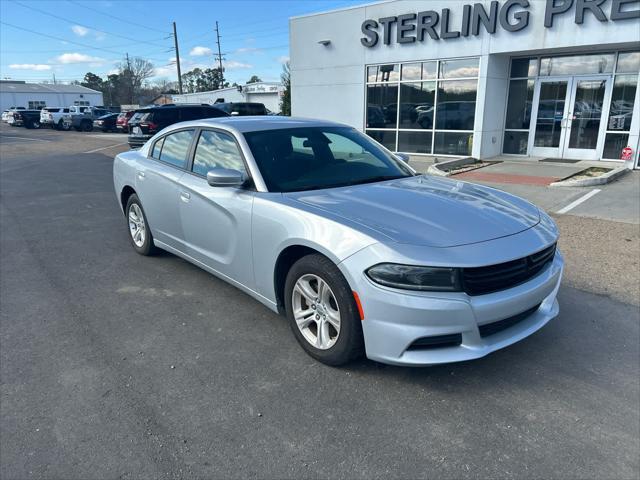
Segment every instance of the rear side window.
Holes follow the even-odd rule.
[[[160,158],[160,154],[164,140],[165,137],[163,137],[157,141],[156,142],[153,147],[151,154],[152,157],[158,159]]]
[[[184,130],[165,136],[161,150],[159,159],[162,161],[181,168],[185,168],[187,160],[187,156],[192,139],[194,135],[194,130]]]
[[[68,113],[70,112],[69,108],[64,108],[63,111],[63,113]]]
[[[49,112],[59,112],[60,110],[60,108],[46,108],[45,110]]]
[[[218,167],[237,170],[246,172],[242,156],[236,142],[232,136],[228,134],[219,132],[204,130],[201,134],[196,148],[192,171],[197,174],[205,176],[210,169]]]
[[[143,120],[147,122],[152,122],[158,125],[167,126],[178,122],[177,113],[175,110],[169,111],[160,108],[149,113],[147,118]]]

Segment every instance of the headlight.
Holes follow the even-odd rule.
[[[460,270],[453,268],[449,268],[416,266],[385,263],[373,266],[366,271],[367,276],[376,283],[389,287],[412,290],[429,291],[461,291]]]

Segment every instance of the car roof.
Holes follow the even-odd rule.
[[[180,127],[189,126],[214,127],[218,126],[227,129],[235,130],[243,133],[247,132],[269,130],[293,128],[314,127],[347,127],[347,125],[335,122],[313,119],[292,117],[276,116],[229,116],[197,120],[175,124]]]

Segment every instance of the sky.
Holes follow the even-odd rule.
[[[151,60],[155,67],[154,80],[177,81],[172,23],[176,21],[182,73],[197,67],[206,68],[217,66],[213,54],[217,52],[215,22],[219,24],[226,80],[242,84],[256,74],[264,81],[279,81],[282,65],[289,57],[288,17],[336,9],[366,3],[362,0],[206,0],[199,1],[73,0],[0,0],[0,78],[33,81],[66,81],[81,80],[88,71],[104,77],[114,72],[127,54]]]

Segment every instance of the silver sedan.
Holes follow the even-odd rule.
[[[405,162],[357,130],[337,123],[278,117],[231,117],[180,123],[161,131],[139,150],[119,154],[114,161],[114,184],[135,251],[148,256],[161,249],[174,253],[234,285],[273,310],[285,314],[299,343],[311,356],[327,364],[341,365],[363,354],[372,360],[399,365],[428,365],[478,358],[529,336],[558,314],[557,294],[563,270],[563,259],[556,247],[558,231],[552,219],[535,206],[519,198],[497,190],[460,181],[419,175]]]

